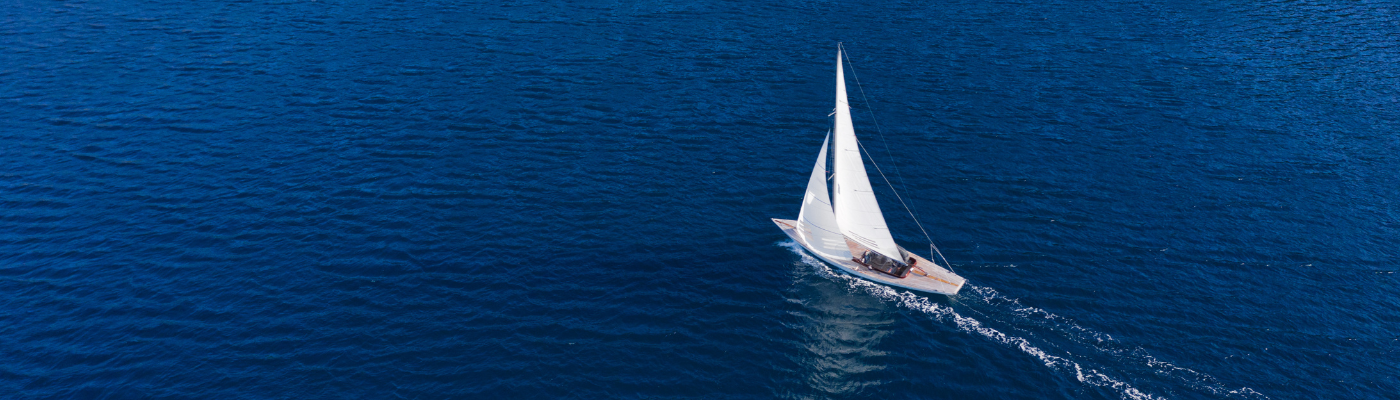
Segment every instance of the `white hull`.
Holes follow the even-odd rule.
[[[841,259],[817,250],[796,232],[797,221],[792,220],[772,219],[781,230],[810,253],[847,274],[878,283],[925,293],[955,295],[964,285],[965,279],[917,255],[910,254],[918,260],[915,266],[921,271],[912,271],[904,278],[899,278],[873,270],[861,265],[850,259]],[[858,254],[854,242],[852,242],[852,254]]]
[[[784,232],[811,253],[848,274],[877,283],[928,293],[955,295],[965,283],[965,279],[934,263],[904,250],[898,246],[891,235],[869,181],[851,119],[845,86],[841,53],[838,49],[836,73],[836,101],[834,125],[823,145],[811,172],[798,220],[772,219]],[[906,277],[901,278],[874,270],[857,261],[852,256],[874,261],[876,265],[898,264],[901,271],[907,271]],[[833,170],[830,176],[827,172],[827,145],[834,136],[832,159]],[[833,182],[832,191],[828,194],[828,178]]]

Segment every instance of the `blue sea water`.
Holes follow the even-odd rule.
[[[1386,1],[1276,1],[632,2],[80,1],[10,0],[0,10],[0,398],[408,398],[858,398],[1293,399],[1395,398],[1400,391],[1400,72],[1400,9]],[[852,280],[806,255],[768,220],[793,217],[833,107],[835,43],[849,49],[848,76],[857,133],[968,286],[955,297],[926,296]],[[885,186],[878,190],[896,239],[913,250],[925,247],[922,233]]]

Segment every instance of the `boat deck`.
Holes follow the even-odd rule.
[[[916,260],[908,275],[902,279],[866,267],[852,259],[841,259],[816,251],[796,233],[796,220],[772,219],[788,236],[800,244],[811,253],[849,274],[868,280],[892,286],[928,293],[955,295],[966,282],[964,278],[924,258],[909,252]],[[852,255],[859,255],[868,249],[848,239],[846,243]]]

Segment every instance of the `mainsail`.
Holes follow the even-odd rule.
[[[948,269],[896,246],[874,195],[861,153],[868,156],[855,137],[844,79],[843,50],[838,44],[837,93],[834,127],[826,136],[810,176],[797,220],[772,218],[773,222],[789,237],[796,241],[809,253],[837,270],[868,281],[921,292],[956,295],[967,281]],[[828,193],[828,187],[834,185],[832,193]]]
[[[797,233],[816,251],[827,253],[828,256],[843,259],[850,258],[849,248],[845,243],[831,206],[826,181],[827,148],[830,137],[829,133],[824,142],[810,177],[798,219]]]
[[[886,257],[903,262],[904,260],[889,231],[872,189],[860,155],[861,151],[854,132],[847,97],[840,49],[838,51],[836,88],[835,133],[835,218],[842,234],[862,245]]]

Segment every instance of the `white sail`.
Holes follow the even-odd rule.
[[[827,148],[830,137],[829,133],[823,144],[809,180],[800,213],[798,217],[797,231],[813,250],[838,259],[847,259],[851,257],[837,222],[830,202],[826,180]]]
[[[861,151],[854,132],[847,97],[840,49],[838,50],[837,67],[835,125],[835,195],[834,214],[841,231],[846,237],[878,253],[895,260],[904,261],[889,231],[872,189],[860,155]]]
[[[798,220],[772,218],[773,222],[789,237],[796,241],[809,253],[837,270],[868,281],[921,292],[954,295],[965,285],[966,279],[931,261],[900,249],[894,241],[872,190],[862,156],[864,152],[855,136],[848,103],[842,62],[844,49],[839,49],[837,60],[837,95],[834,127],[828,134],[811,173]],[[828,150],[834,163],[828,168]],[[827,176],[834,176],[834,182],[828,183]],[[834,185],[832,193],[828,194],[828,185]]]

